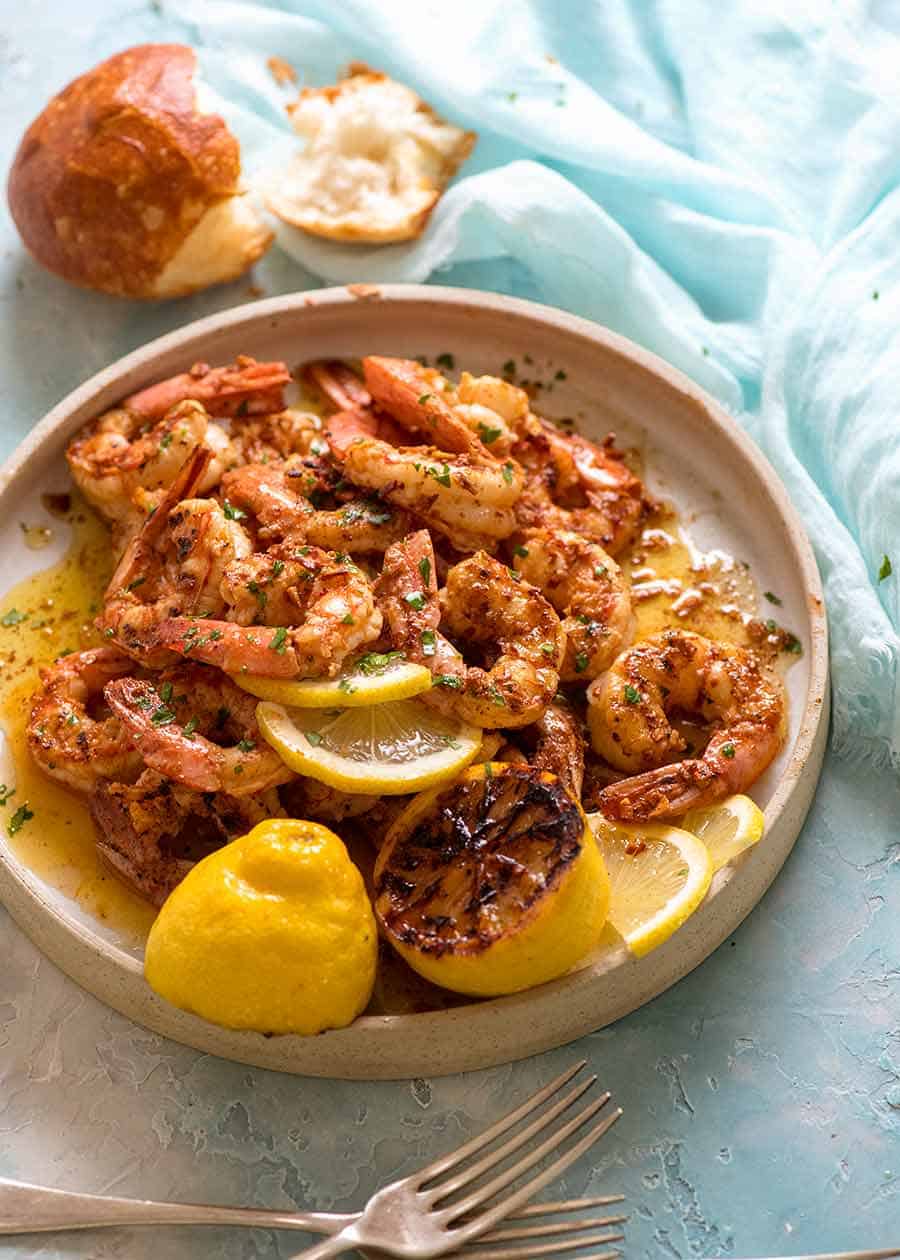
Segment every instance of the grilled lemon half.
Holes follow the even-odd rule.
[[[453,784],[419,794],[393,824],[380,851],[375,870],[375,910],[384,936],[413,969],[440,987],[472,996],[494,996],[519,991],[551,980],[570,970],[598,944],[608,913],[609,883],[603,859],[580,805],[568,795],[555,775],[517,764],[489,762],[466,770]]]

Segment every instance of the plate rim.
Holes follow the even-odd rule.
[[[346,1029],[331,1030],[315,1037],[277,1036],[221,1028],[164,1003],[147,985],[139,962],[51,903],[40,881],[0,842],[0,901],[41,951],[84,988],[136,1022],[193,1047],[247,1063],[301,1074],[350,1079],[403,1079],[419,1075],[433,1076],[496,1065],[549,1049],[613,1021],[653,999],[707,958],[760,901],[791,850],[816,788],[825,750],[829,702],[827,622],[821,581],[809,538],[782,482],[764,454],[717,400],[660,357],[601,325],[548,305],[479,290],[427,285],[342,286],[303,291],[236,306],[192,322],[143,344],[95,374],[64,397],[29,431],[0,468],[0,496],[7,492],[44,445],[71,425],[73,430],[99,407],[142,385],[141,373],[152,375],[152,364],[169,353],[189,355],[191,346],[212,336],[318,307],[389,302],[485,309],[548,326],[606,348],[636,366],[690,403],[762,480],[777,507],[802,576],[810,635],[807,695],[794,747],[765,810],[768,831],[790,831],[782,856],[747,906],[734,877],[753,863],[754,854],[720,873],[705,906],[715,903],[729,923],[694,955],[686,945],[698,930],[703,909],[654,954],[663,976],[651,993],[595,1018],[589,1007],[563,1019],[567,1031],[559,1036],[559,1012],[547,1032],[501,1038],[501,1044],[449,1055],[444,1048],[432,1062],[420,1044],[436,1049],[453,1038],[453,1028],[464,1020],[474,1041],[525,1004],[539,1024],[540,1009],[569,994],[575,1007],[603,977],[590,965],[526,992],[431,1012],[362,1016]],[[399,1066],[380,1061],[378,1039],[391,1032],[402,1040],[413,1023],[419,1045]],[[623,967],[633,970],[643,961],[624,957],[607,975]]]

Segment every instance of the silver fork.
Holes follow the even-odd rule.
[[[305,1231],[333,1235],[358,1222],[362,1213],[295,1212],[158,1202],[76,1193],[0,1179],[0,1236],[41,1232],[143,1225],[196,1225],[243,1226]],[[554,1237],[554,1252],[597,1243],[618,1241],[620,1235],[589,1234],[575,1242],[574,1235],[622,1224],[625,1216],[611,1215],[493,1230],[480,1240],[495,1243]],[[480,1150],[551,1099],[586,1065],[582,1062],[575,1065],[487,1131],[407,1181],[437,1176]],[[518,1211],[509,1206],[503,1214],[523,1220],[614,1205],[623,1202],[623,1195],[608,1195],[556,1202],[533,1204]],[[593,1084],[593,1078],[570,1092],[568,1101],[558,1101],[541,1119],[543,1127]],[[550,1255],[547,1244],[515,1249],[515,1256]],[[468,1246],[463,1253],[467,1260],[477,1260],[478,1253]],[[618,1111],[604,1122],[607,1129],[618,1117]],[[494,1260],[503,1260],[508,1252],[493,1252]],[[521,1134],[519,1145],[528,1140],[528,1132]],[[509,1144],[505,1149],[508,1155],[517,1148]],[[608,1095],[597,1101],[601,1107]]]
[[[572,1118],[550,1129],[554,1122],[597,1083],[595,1075],[583,1081],[541,1110],[586,1064],[581,1061],[483,1133],[418,1172],[386,1186],[371,1197],[359,1217],[336,1234],[294,1256],[292,1260],[321,1260],[352,1248],[372,1248],[411,1260],[426,1260],[453,1252],[485,1234],[503,1218],[513,1216],[540,1190],[586,1153],[612,1126],[622,1114],[620,1107],[593,1125],[549,1165],[497,1202],[497,1196],[581,1131],[611,1099],[608,1090],[579,1110]],[[469,1160],[537,1111],[535,1118],[526,1127],[470,1165]],[[528,1249],[512,1248],[508,1257],[548,1255],[561,1249],[558,1243],[550,1243]],[[522,1157],[487,1180],[481,1178],[524,1147],[530,1147]],[[465,1252],[469,1260],[498,1260],[494,1252],[479,1249]],[[584,1239],[569,1242],[570,1250],[590,1244]],[[603,1242],[619,1241],[621,1235],[605,1236]],[[535,1144],[546,1129],[550,1132]]]

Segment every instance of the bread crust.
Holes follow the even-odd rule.
[[[190,47],[176,44],[149,44],[133,47],[108,59],[64,88],[27,129],[12,165],[8,187],[10,210],[27,249],[47,268],[74,284],[123,296],[155,298],[157,279],[210,209],[240,191],[240,148],[221,116],[198,112],[195,95],[196,55]],[[256,246],[236,252],[234,275],[247,268],[266,248],[272,236],[261,230]]]

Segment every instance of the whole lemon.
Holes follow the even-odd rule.
[[[311,1034],[348,1025],[366,1007],[374,984],[377,952],[377,929],[362,877],[339,838],[324,826],[301,820],[271,819],[199,862],[167,899],[151,930],[145,953],[145,976],[153,989],[172,1004],[226,1027],[270,1033]]]

